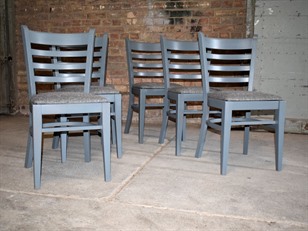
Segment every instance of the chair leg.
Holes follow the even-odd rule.
[[[162,120],[160,134],[159,139],[159,143],[162,144],[163,144],[165,139],[166,135],[168,120],[168,115],[167,113],[169,109],[169,104],[171,103],[167,101],[169,101],[166,96],[164,99],[164,104],[162,112]]]
[[[139,123],[138,138],[138,142],[141,144],[143,144],[144,133],[145,115],[145,110],[146,98],[145,94],[141,91],[139,98]]]
[[[122,156],[122,114],[121,110],[122,108],[121,104],[122,104],[121,100],[121,96],[122,95],[118,94],[116,95],[115,96],[115,101],[114,105],[115,109],[115,124],[116,144],[117,154],[117,158],[121,158]]]
[[[59,147],[60,137],[60,133],[58,132],[54,132],[53,137],[52,145],[52,149],[57,149]],[[59,120],[59,118],[57,115],[55,119],[58,120]]]
[[[229,147],[231,131],[231,130],[232,110],[229,104],[226,102],[222,111],[222,119],[221,128],[222,126],[221,135],[221,160],[221,175],[226,175],[227,171],[227,167],[229,151]]]
[[[181,140],[184,141],[186,140],[186,127],[187,125],[186,120],[187,122],[186,117],[183,113],[183,118],[182,129],[182,133],[181,137],[182,136]],[[187,108],[187,103],[184,102],[184,110],[188,109]]]
[[[53,137],[52,145],[52,149],[57,149],[59,146],[60,138],[60,134],[58,132],[54,132]]]
[[[249,138],[250,130],[250,126],[246,125],[244,128],[244,139],[243,150],[243,154],[246,155],[248,154]],[[251,112],[246,112],[245,115],[246,119],[249,119],[251,115]]]
[[[25,168],[30,168],[32,167],[33,155],[33,141],[31,133],[31,131],[29,131],[27,142],[26,156],[25,159]]]
[[[109,103],[103,103],[102,106],[102,112],[101,119],[102,127],[103,127],[101,131],[101,140],[103,152],[104,172],[104,177],[105,181],[110,181],[111,179],[111,163],[110,144],[110,107]]]
[[[276,123],[275,128],[276,126],[275,133],[275,160],[276,170],[281,172],[282,168],[283,150],[284,140],[285,112],[286,106],[286,102],[284,101],[280,101],[278,110],[275,110],[275,119]]]
[[[90,131],[83,131],[83,136],[84,150],[84,154],[85,162],[90,162],[91,160],[91,142]],[[87,116],[83,116],[83,122],[89,123],[90,119],[88,115]],[[110,116],[109,118],[109,127],[110,125]],[[109,109],[108,108],[110,114],[110,107]]]
[[[207,127],[208,113],[203,110],[202,118],[201,123],[200,131],[199,134],[199,138],[195,155],[196,158],[200,158],[202,156],[202,152],[206,141]]]
[[[115,144],[116,142],[116,122],[115,107],[115,103],[111,103],[110,105],[111,105],[110,111],[111,109],[111,114],[112,114],[110,118],[111,128],[111,144]]]
[[[67,143],[68,137],[67,132],[62,132],[60,133],[61,145],[61,162],[64,163],[66,161],[67,157],[67,145],[68,141]],[[65,122],[67,121],[67,117],[61,117],[60,120],[61,122]]]
[[[132,106],[134,102],[134,96],[133,94],[129,94],[129,102],[127,116],[124,132],[126,134],[128,134],[130,130],[131,124],[132,123],[133,111]]]
[[[176,152],[176,156],[179,156],[181,153],[181,144],[183,136],[183,131],[184,113],[184,108],[185,106],[183,101],[181,95],[178,95],[177,101],[176,104]]]
[[[42,117],[41,108],[38,104],[33,106],[32,117],[32,121],[34,121],[33,126],[33,168],[34,184],[34,188],[38,190],[41,186],[41,158],[42,138]]]

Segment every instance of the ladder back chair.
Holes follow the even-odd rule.
[[[121,113],[122,107],[122,97],[120,92],[115,89],[113,85],[107,85],[106,82],[107,56],[108,58],[108,34],[106,33],[102,36],[96,36],[95,39],[93,59],[92,82],[91,80],[90,93],[97,95],[101,95],[109,101],[111,105],[111,109],[110,116],[111,114],[112,136],[112,143],[116,142],[117,157],[120,158],[122,157],[122,126],[121,122],[122,112]],[[83,91],[83,85],[69,85],[65,85],[59,86],[58,91],[77,92]],[[58,148],[58,137],[60,136],[55,136],[53,142],[53,148]],[[85,136],[85,139],[89,139],[90,137]],[[90,161],[88,158],[86,161]]]
[[[102,135],[101,138],[104,166],[104,177],[105,181],[111,181],[110,154],[110,104],[107,99],[90,93],[90,83],[92,70],[94,43],[95,30],[93,29],[86,33],[55,33],[41,32],[29,30],[27,26],[21,25],[28,84],[29,101],[30,105],[29,132],[27,150],[28,156],[27,160],[32,163],[25,163],[26,167],[31,167],[33,162],[34,188],[38,190],[41,186],[41,171],[42,145],[43,133],[53,132],[60,132],[61,140],[61,153],[62,161],[65,161],[67,148],[67,133],[71,131],[89,131],[93,130],[100,131]],[[83,83],[85,89],[81,92],[59,92],[47,90],[41,92],[39,86],[46,84],[54,85],[61,83]],[[84,115],[82,121],[69,121],[60,116],[67,114],[80,114]],[[102,119],[96,123],[89,122],[89,113],[99,113]],[[57,121],[44,120],[47,115],[59,116],[61,119]],[[85,156],[90,154],[90,145],[85,146]]]
[[[196,152],[196,157],[201,157],[205,141],[208,126],[216,130],[220,130],[221,136],[220,152],[221,164],[220,171],[223,176],[227,173],[227,164],[228,160],[231,130],[231,126],[244,126],[244,135],[243,154],[248,154],[248,146],[250,126],[261,125],[275,130],[275,154],[276,170],[280,171],[282,167],[285,113],[286,104],[284,100],[279,96],[256,91],[253,88],[254,71],[256,59],[256,38],[236,39],[227,39],[211,38],[205,37],[201,31],[198,35],[202,64],[202,68],[205,78],[203,82],[204,102],[202,119],[199,139]],[[221,112],[221,116],[215,117],[211,117],[209,113],[212,108]],[[212,91],[213,84],[217,87],[221,87],[221,90]],[[262,118],[263,113],[271,115]],[[223,88],[233,86],[232,90]],[[258,115],[252,114],[252,112],[258,112]],[[232,85],[236,83],[236,87]]]
[[[139,114],[138,129],[138,142],[142,144],[144,141],[144,135],[145,113],[146,109],[162,109],[163,104],[161,99],[164,97],[163,72],[161,50],[160,43],[151,43],[135,41],[126,38],[126,48],[129,83],[129,102],[126,123],[124,133],[129,133],[133,116],[133,112],[137,112]],[[151,102],[147,99],[151,97],[152,98]],[[153,102],[153,98],[158,101]],[[138,101],[136,102],[135,97]]]
[[[175,154],[180,156],[181,150],[181,142],[184,138],[185,133],[186,119],[186,115],[194,115],[201,114],[202,110],[195,108],[188,108],[187,105],[190,102],[202,104],[203,96],[201,84],[202,76],[198,41],[183,41],[167,39],[161,36],[161,43],[163,60],[164,82],[164,88],[166,96],[164,100],[163,117],[160,135],[159,143],[163,143],[165,138],[168,124],[168,120],[175,120],[176,124],[176,143]],[[171,85],[175,80],[177,85]]]

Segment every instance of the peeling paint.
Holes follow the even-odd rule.
[[[127,15],[127,23],[130,25],[135,25],[137,23],[137,19],[134,13],[132,12],[128,12]]]
[[[269,14],[270,15],[274,14],[272,13],[274,12],[272,8],[268,8]]]

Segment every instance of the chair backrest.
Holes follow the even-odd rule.
[[[199,32],[198,36],[202,65],[202,70],[205,71],[204,91],[209,92],[213,82],[215,83],[215,87],[219,87],[222,83],[225,86],[232,87],[232,84],[237,87],[244,88],[249,91],[253,91],[253,85],[254,69],[256,57],[256,46],[257,38],[230,39],[212,38],[205,37],[203,33]]]
[[[28,81],[29,96],[37,95],[37,84],[42,83],[56,84],[67,83],[84,83],[84,92],[89,93],[92,70],[94,45],[95,30],[91,29],[86,33],[57,33],[41,32],[29,30],[27,26],[23,25],[21,26],[22,31],[24,50]]]
[[[161,36],[161,43],[163,60],[165,81],[164,79],[166,89],[170,88],[170,80],[174,80],[178,83],[182,83],[186,86],[194,86],[200,84],[200,80],[202,80],[201,71],[201,67],[198,41],[181,41],[177,40],[167,39]]]
[[[107,66],[108,48],[108,34],[104,32],[104,35],[100,37],[101,36],[96,36],[95,38],[94,47],[93,62],[92,79],[97,79],[98,82],[100,86],[105,86],[106,84],[106,70]]]
[[[130,90],[135,83],[135,78],[140,80],[136,80],[136,82],[151,82],[158,81],[162,82],[163,78],[163,70],[161,50],[160,43],[153,43],[134,41],[126,37],[125,43],[126,41],[126,48],[128,71],[129,76],[129,80]]]

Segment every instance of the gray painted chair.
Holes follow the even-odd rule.
[[[254,71],[256,59],[256,38],[242,39],[229,39],[207,38],[201,32],[198,35],[202,64],[202,68],[205,78],[203,82],[204,96],[203,114],[199,139],[195,157],[201,157],[208,126],[221,132],[221,175],[227,174],[227,167],[231,129],[232,126],[244,126],[244,136],[243,153],[247,155],[250,126],[261,125],[275,130],[275,152],[276,170],[280,171],[282,167],[283,150],[285,113],[286,103],[281,97],[275,95],[254,91],[253,86]],[[214,108],[221,112],[221,116],[216,118],[209,116],[209,109]],[[211,87],[214,83],[216,87],[222,87],[221,91],[212,91]],[[239,89],[223,90],[226,86],[231,87],[233,83]],[[265,112],[267,116],[262,118],[256,115],[264,115]],[[253,114],[250,113],[257,110],[258,114]],[[238,118],[238,115],[242,112],[243,116]]]
[[[108,35],[106,32],[102,37],[96,36],[95,39],[93,61],[92,84],[91,82],[90,92],[96,95],[100,95],[107,99],[111,104],[112,140],[113,143],[116,142],[117,157],[120,158],[122,157],[122,132],[121,115],[122,117],[121,95],[119,91],[115,89],[113,85],[106,85],[106,70],[107,66],[108,46]],[[83,86],[69,85],[63,85],[58,88],[59,91],[78,92],[83,91]],[[53,148],[58,148],[58,137],[60,136],[55,136],[53,142]],[[85,137],[88,139],[91,137]],[[90,161],[88,158],[86,161]]]
[[[129,133],[132,121],[133,113],[134,111],[139,113],[138,140],[139,143],[143,143],[144,134],[145,114],[146,109],[162,109],[163,105],[159,100],[159,98],[163,98],[165,93],[164,89],[163,80],[162,60],[161,53],[160,43],[150,43],[134,41],[126,38],[126,47],[129,82],[129,102],[126,123],[124,133]],[[155,98],[158,102],[149,102],[148,97]],[[135,97],[138,98],[138,102],[135,102]]]
[[[101,140],[103,152],[104,166],[104,175],[105,181],[111,181],[110,156],[110,104],[108,100],[102,97],[89,93],[93,59],[94,41],[95,32],[92,28],[88,33],[75,33],[71,34],[39,32],[30,30],[24,25],[21,27],[23,40],[25,59],[28,81],[28,89],[30,106],[29,131],[27,151],[29,163],[25,163],[26,167],[31,167],[33,162],[34,188],[38,190],[41,186],[41,157],[43,133],[52,132],[61,132],[61,153],[62,161],[65,161],[67,148],[67,133],[71,131],[89,131],[93,130],[100,131],[102,135]],[[53,85],[60,83],[84,83],[84,92],[59,92],[51,91],[46,88],[41,93],[39,86],[50,84]],[[83,114],[83,120],[72,122],[61,116],[67,114]],[[91,113],[99,113],[102,119],[97,123],[93,123],[88,120]],[[45,120],[46,115],[59,115],[62,120],[56,121]],[[85,155],[90,155],[90,144],[85,143]]]
[[[185,133],[186,119],[187,115],[193,115],[200,114],[203,112],[197,108],[186,107],[189,102],[202,104],[203,98],[203,94],[201,85],[202,77],[199,50],[199,46],[197,41],[182,41],[167,39],[161,36],[161,43],[163,60],[164,82],[165,93],[167,96],[164,100],[163,118],[162,123],[159,141],[159,143],[163,143],[165,138],[168,124],[168,120],[175,120],[176,124],[176,143],[175,154],[180,156],[181,150],[181,142],[184,138]],[[171,86],[172,81],[176,81],[177,86]]]

